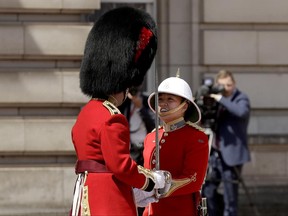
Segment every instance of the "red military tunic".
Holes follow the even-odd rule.
[[[164,198],[161,198],[158,203],[153,203],[146,207],[143,215],[172,216],[178,215],[181,216],[196,216],[195,213],[196,204],[193,200],[192,194],[200,191],[202,184],[204,180],[207,168],[209,150],[208,145],[208,136],[194,124],[188,124],[183,120],[169,126],[165,133],[163,128],[159,128],[160,160],[160,169],[170,171],[172,178],[172,185],[169,191]],[[155,155],[155,132],[148,134],[144,143],[144,167],[154,169],[156,164]]]
[[[147,180],[145,175],[138,173],[137,164],[130,158],[129,147],[130,140],[128,123],[124,115],[120,114],[114,114],[120,111],[110,103],[92,99],[82,109],[72,130],[72,139],[78,160],[93,160],[105,165],[110,172],[88,173],[84,186],[84,190],[88,195],[82,195],[82,203],[85,203],[81,206],[79,215],[106,216],[110,215],[113,216],[123,215],[128,216],[137,216],[135,203],[131,186],[144,189],[147,187]]]

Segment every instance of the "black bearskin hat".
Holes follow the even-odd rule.
[[[109,95],[124,91],[132,86],[137,86],[141,84],[147,71],[150,67],[156,54],[157,46],[157,35],[156,24],[152,17],[147,13],[139,9],[128,7],[123,7],[109,11],[100,17],[98,21],[93,26],[88,36],[85,47],[80,73],[80,87],[83,93],[91,97],[107,99]]]

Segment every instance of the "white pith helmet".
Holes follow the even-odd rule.
[[[201,117],[201,113],[199,108],[195,103],[193,99],[192,91],[191,91],[190,87],[186,81],[178,77],[180,76],[176,74],[176,77],[172,77],[168,78],[161,82],[159,86],[158,87],[158,93],[166,93],[176,95],[186,99],[191,102],[188,109],[187,109],[185,113],[186,118],[185,120],[193,123],[197,123],[200,121]],[[155,111],[155,92],[154,92],[149,96],[148,100],[148,104],[150,108],[154,113]],[[178,74],[179,70],[178,70],[177,74]],[[187,112],[188,116],[186,116]]]

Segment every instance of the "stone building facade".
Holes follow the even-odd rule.
[[[61,215],[66,214],[71,204],[75,176],[73,167],[75,158],[70,136],[70,130],[80,109],[88,99],[80,92],[78,75],[85,41],[94,19],[105,10],[122,4],[126,2],[147,10],[156,17],[159,27],[159,50],[155,63],[147,77],[146,87],[148,93],[154,90],[153,77],[156,67],[159,81],[176,74],[177,68],[181,69],[181,77],[189,82],[194,92],[199,88],[203,77],[213,76],[221,69],[228,69],[234,72],[239,88],[247,93],[251,99],[252,113],[249,129],[249,136],[252,161],[244,167],[244,179],[252,193],[265,191],[273,194],[269,188],[287,188],[288,172],[288,142],[287,138],[288,126],[288,99],[286,95],[288,78],[288,2],[281,0],[150,0],[130,0],[124,1],[114,0],[83,0],[79,1],[65,0],[42,1],[38,0],[0,0],[0,177],[2,183],[0,187],[0,215],[30,215],[34,214]],[[282,204],[276,197],[274,204]],[[268,202],[262,197],[261,203]]]

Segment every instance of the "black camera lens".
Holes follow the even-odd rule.
[[[133,87],[129,89],[129,93],[133,96],[135,96],[137,94],[138,90],[139,89]]]

